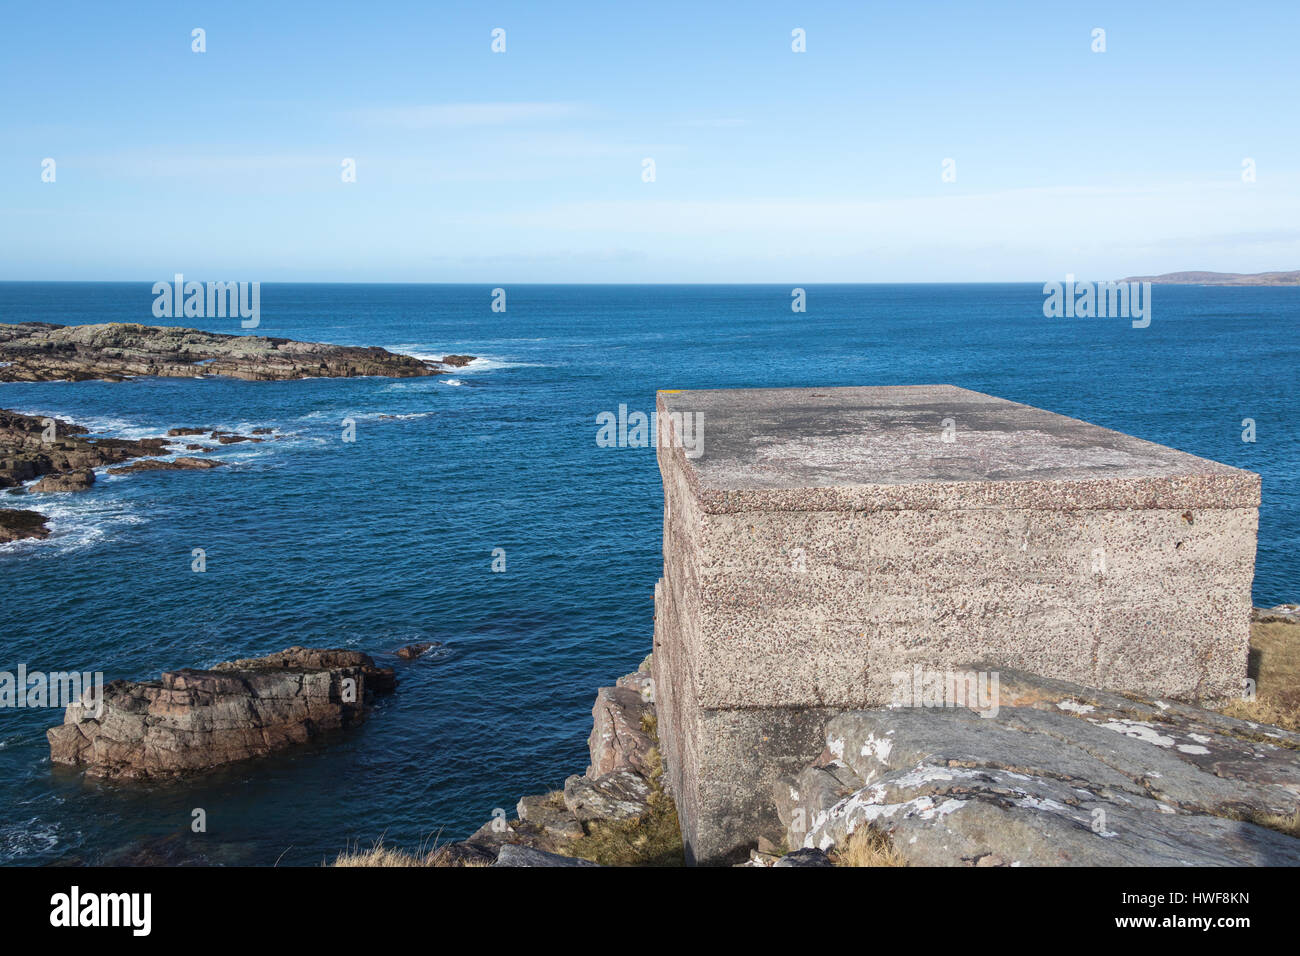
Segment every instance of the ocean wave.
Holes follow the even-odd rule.
[[[58,555],[87,550],[116,536],[117,532],[134,525],[144,524],[146,520],[132,504],[101,495],[92,497],[75,497],[70,500],[67,494],[29,492],[21,496],[22,506],[45,515],[50,532],[49,538],[26,538],[0,545],[0,554],[19,554],[39,550],[53,549]]]
[[[61,825],[57,822],[43,821],[36,816],[23,822],[0,826],[0,860],[12,860],[43,853],[48,853],[63,842],[60,835]],[[73,838],[74,842],[79,842],[81,834],[77,833]]]
[[[521,362],[502,357],[478,356],[465,365],[456,369],[457,373],[478,373],[502,369],[524,367],[545,367],[543,363]],[[432,351],[429,346],[418,344],[387,345],[388,350],[413,357],[422,361],[441,363],[448,354],[464,354],[462,353]]]
[[[114,417],[90,416],[78,412],[52,411],[48,408],[13,408],[16,413],[38,418],[50,417],[73,423],[87,428],[91,436],[100,436],[135,440],[148,437],[159,437],[165,433],[167,426],[146,425]]]
[[[136,440],[148,438],[163,438],[171,444],[197,443],[210,440],[210,434],[213,430],[245,434],[259,428],[274,427],[274,423],[262,420],[253,421],[240,419],[204,423],[199,425],[190,422],[142,423],[113,416],[89,415],[79,412],[51,411],[47,408],[31,409],[14,408],[17,413],[39,418],[53,417],[85,427],[89,437],[103,437],[127,440]],[[205,430],[201,435],[183,436],[167,436],[167,431],[176,427],[201,427]]]
[[[477,357],[467,364],[457,369],[457,373],[479,373],[501,369],[520,368],[545,367],[544,363],[525,362],[513,361],[506,359],[500,359],[487,356]]]
[[[332,410],[312,412],[298,417],[297,421],[326,421],[337,424],[341,427],[344,419],[349,418],[355,421],[404,420],[426,418],[436,413],[432,410],[404,413],[373,411],[358,412],[354,411]],[[317,441],[326,441],[318,438]]]

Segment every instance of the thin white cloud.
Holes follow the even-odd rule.
[[[571,118],[585,114],[588,110],[581,104],[566,102],[481,102],[382,107],[358,111],[350,115],[366,123],[410,129],[423,129],[440,127],[503,126]]]
[[[721,117],[717,118],[707,118],[686,120],[681,125],[694,128],[730,129],[743,127],[749,125],[749,120],[738,117]]]

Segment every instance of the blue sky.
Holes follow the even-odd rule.
[[[265,281],[614,282],[1038,281],[1194,269],[1237,271],[1300,268],[1299,4],[1119,3],[423,3],[135,3],[7,4],[0,16],[0,279],[159,279],[173,276]],[[192,28],[205,29],[207,53],[191,52]],[[506,29],[506,53],[491,52],[491,30]],[[806,30],[807,53],[791,52],[793,28]],[[343,159],[356,159],[356,183],[341,182]],[[1095,27],[1106,29],[1106,53],[1091,52]],[[43,159],[55,159],[55,182],[41,182]],[[943,160],[955,160],[956,182],[941,181]],[[1241,181],[1244,159],[1255,160],[1256,182]],[[655,182],[642,181],[643,159],[655,160]]]

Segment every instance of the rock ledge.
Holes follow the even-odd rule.
[[[105,686],[102,709],[93,701],[68,705],[62,725],[47,731],[52,763],[82,768],[88,775],[114,779],[145,779],[175,777],[278,751],[307,741],[327,731],[345,728],[364,720],[372,694],[392,692],[396,683],[391,669],[376,667],[371,657],[356,651],[291,648],[276,654],[220,664],[210,670],[183,669],[162,674],[160,681],[115,681]]]

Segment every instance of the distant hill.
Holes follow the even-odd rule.
[[[1224,273],[1203,271],[1170,272],[1163,275],[1130,277],[1121,281],[1134,282],[1150,282],[1154,284],[1187,285],[1239,286],[1300,286],[1300,271],[1267,272],[1252,274]]]

